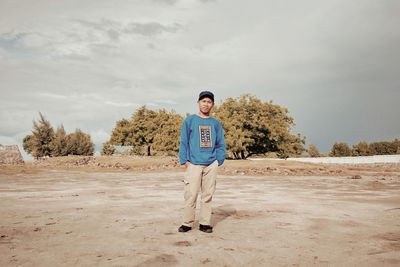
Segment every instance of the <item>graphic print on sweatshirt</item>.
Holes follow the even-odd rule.
[[[211,148],[212,146],[211,130],[211,126],[209,125],[199,125],[200,143],[200,147],[203,148]]]

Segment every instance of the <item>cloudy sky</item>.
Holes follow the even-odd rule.
[[[78,128],[90,134],[96,145],[106,141],[117,120],[130,117],[137,107],[145,104],[152,109],[166,108],[182,114],[197,112],[196,99],[201,90],[208,89],[215,93],[217,104],[227,98],[247,93],[288,108],[297,125],[293,132],[307,136],[307,144],[315,143],[322,152],[328,152],[334,143],[340,141],[352,145],[363,139],[368,142],[400,139],[400,26],[400,0],[357,0],[351,1],[287,0],[281,1],[259,0],[242,1],[234,0],[95,0],[80,1],[74,0],[0,0],[0,144],[18,144],[22,148],[22,138],[32,130],[32,120],[37,119],[39,110],[56,127],[62,123],[67,131],[71,132]]]

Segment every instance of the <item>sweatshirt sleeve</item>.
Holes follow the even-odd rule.
[[[185,119],[184,121],[181,128],[180,142],[179,153],[179,160],[181,165],[186,163],[188,160],[188,156],[189,142],[188,129],[187,122]]]
[[[226,147],[224,137],[223,129],[221,124],[219,122],[218,124],[217,130],[216,149],[216,155],[218,163],[218,166],[221,166],[224,162],[226,155]]]

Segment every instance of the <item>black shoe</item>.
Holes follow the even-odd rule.
[[[186,232],[192,229],[193,228],[188,226],[182,225],[181,225],[178,230],[180,232]]]
[[[212,233],[213,231],[213,227],[212,227],[209,225],[204,225],[200,224],[199,229],[201,231],[208,233]]]

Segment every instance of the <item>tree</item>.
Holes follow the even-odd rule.
[[[277,153],[278,157],[283,158],[287,158],[291,156],[297,156],[302,154],[306,150],[303,145],[305,144],[305,137],[303,137],[299,134],[295,135],[288,134],[285,138],[282,138],[279,142],[277,146],[278,148]]]
[[[71,133],[66,136],[66,143],[67,151],[68,155],[84,155],[89,156],[93,155],[94,151],[94,144],[92,143],[90,135],[83,132],[79,129],[75,129],[77,130],[73,133]]]
[[[79,155],[93,155],[94,151],[94,145],[91,141],[90,135],[84,133],[78,129],[73,133],[67,135],[62,124],[55,132],[49,121],[45,119],[43,115],[39,111],[40,118],[37,122],[33,120],[33,126],[32,135],[25,136],[23,140],[23,147],[26,152],[37,158],[49,156],[50,157],[54,156]]]
[[[396,138],[393,142],[392,142],[396,151],[395,154],[400,154],[400,140]]]
[[[132,114],[131,120],[124,119],[117,121],[116,125],[112,132],[110,139],[110,144],[115,145],[128,146],[132,146],[131,153],[140,155],[145,154],[149,156],[156,154],[166,154],[170,155],[178,153],[179,147],[179,141],[180,129],[183,119],[181,115],[177,114],[173,111],[169,112],[163,109],[156,111],[148,109],[144,106],[142,106]]]
[[[244,159],[255,154],[263,154],[269,152],[276,152],[280,158],[285,158],[292,155],[298,155],[305,151],[303,146],[305,142],[305,138],[300,135],[293,135],[289,132],[295,124],[293,118],[288,115],[288,110],[277,105],[272,104],[272,102],[264,102],[252,95],[246,94],[235,98],[228,98],[219,106],[215,108],[214,112],[215,116],[222,124],[225,134],[225,140],[228,152],[232,154],[235,159]]]
[[[133,114],[132,119],[132,137],[129,141],[132,146],[138,148],[145,147],[147,151],[147,156],[151,156],[151,148],[157,131],[160,126],[156,123],[157,119],[157,112],[146,108],[146,106],[142,106]]]
[[[399,145],[399,142],[396,138],[394,141],[390,142],[387,141],[383,142],[377,142],[371,143],[369,147],[370,147],[371,154],[376,155],[392,155],[397,153]]]
[[[351,152],[352,156],[367,156],[371,155],[371,150],[370,152],[369,144],[368,143],[364,141],[360,141],[358,144],[353,146]]]
[[[214,112],[215,116],[221,123],[223,127],[224,131],[225,140],[227,151],[232,154],[234,158],[238,159],[241,158],[245,158],[245,154],[247,146],[253,144],[254,140],[250,137],[251,135],[251,131],[250,127],[245,127],[246,116],[248,116],[245,107],[245,103],[242,103],[247,99],[239,99],[227,98],[219,107],[215,107]]]
[[[316,145],[314,144],[310,144],[309,146],[308,153],[310,157],[320,157],[324,155],[320,153]]]
[[[67,147],[66,134],[63,124],[59,127],[58,127],[55,133],[55,136],[50,146],[51,148],[51,152],[52,156],[56,157],[60,156],[64,156],[68,155]]]
[[[158,111],[156,122],[159,126],[154,137],[153,144],[154,150],[157,152],[161,152],[168,155],[174,155],[178,153],[179,149],[179,143],[180,129],[183,121],[183,117],[181,115],[177,114],[173,111],[169,112],[163,109]]]
[[[34,149],[34,136],[32,135],[28,135],[24,137],[23,142],[23,148],[28,154],[32,154]]]
[[[340,157],[347,156],[351,156],[351,150],[348,145],[347,143],[335,143],[332,148],[330,154],[329,152],[329,156],[334,157]]]
[[[54,132],[53,128],[48,120],[46,120],[44,116],[39,112],[40,118],[37,122],[33,120],[33,128],[32,133],[33,137],[26,137],[29,142],[29,146],[27,142],[27,147],[31,154],[36,158],[48,156],[52,156],[51,149],[51,144],[54,138]]]
[[[101,153],[101,155],[113,155],[115,153],[116,149],[113,145],[111,145],[109,141],[103,143],[103,147]]]
[[[130,140],[132,140],[133,129],[130,121],[126,119],[123,119],[116,122],[116,125],[113,130],[110,139],[110,144],[115,145],[127,146],[130,145]]]

